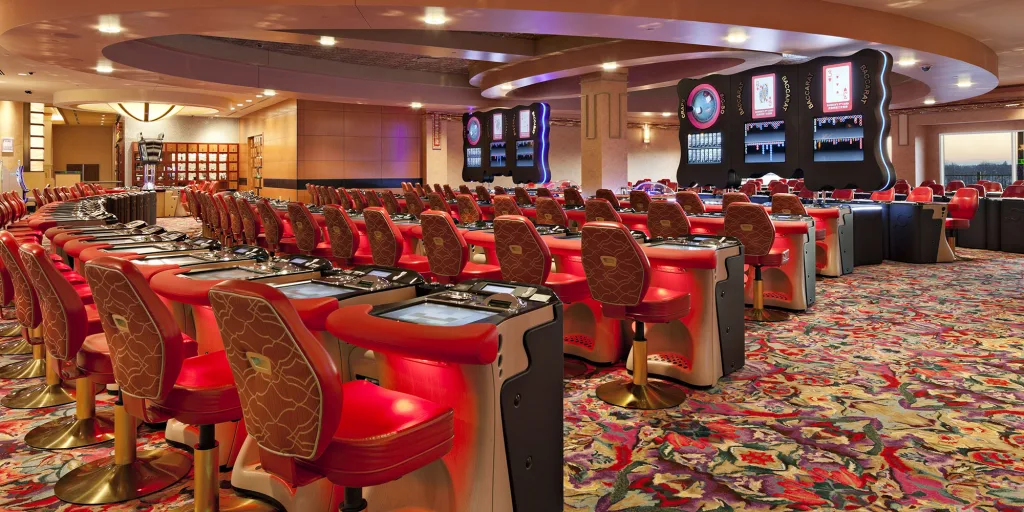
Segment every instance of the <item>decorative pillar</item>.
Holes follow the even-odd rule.
[[[627,74],[625,70],[611,72],[606,72],[584,76],[581,80],[581,186],[586,194],[592,194],[602,187],[616,191],[627,184],[628,143],[627,134]]]

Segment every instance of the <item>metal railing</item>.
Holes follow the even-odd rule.
[[[1014,180],[1013,175],[1003,174],[969,173],[965,174],[945,174],[944,179],[946,186],[951,181],[958,180],[962,181],[966,184],[973,184],[983,180],[991,181],[1000,183],[1004,188],[1008,187]]]

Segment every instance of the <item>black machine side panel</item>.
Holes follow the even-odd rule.
[[[885,204],[880,209],[875,205],[860,207],[852,204],[853,223],[854,266],[881,264],[885,255],[885,246],[888,242],[888,225],[884,222],[885,218],[884,214]]]
[[[989,209],[993,206],[994,201],[984,198],[979,198],[978,207],[968,229],[960,230],[958,234],[957,245],[966,248],[982,249],[986,248],[986,242],[988,226],[987,218]]]
[[[808,308],[816,302],[816,274],[817,270],[816,263],[816,227],[815,223],[807,222],[808,231],[803,246],[804,253],[803,256],[804,260],[806,304]]]
[[[999,200],[1001,204],[1001,222],[1000,249],[1005,252],[1024,253],[1024,218],[1024,199],[1010,198]]]
[[[936,263],[938,254],[938,250],[945,214],[939,219],[932,219],[932,210],[927,209],[916,203],[895,202],[890,205],[890,260],[911,263]]]
[[[849,207],[840,207],[840,214],[843,222],[839,226],[839,234],[841,265],[841,271],[843,275],[852,273],[854,269],[854,249],[856,233],[855,217]]]
[[[715,296],[723,369],[723,376],[728,375],[742,368],[745,364],[745,324],[743,314],[745,305],[744,290],[744,252],[742,246],[738,255],[727,258],[726,263],[727,279],[716,284]]]
[[[992,250],[999,250],[1002,246],[1002,235],[1003,231],[1001,227],[1003,220],[1003,201],[994,199],[991,200],[985,199],[988,204],[988,208],[986,214],[986,223],[987,227],[985,237],[985,244],[981,248]],[[975,217],[978,217],[977,211]]]
[[[562,304],[554,305],[554,320],[526,331],[523,341],[529,362],[525,372],[508,379],[501,387],[500,402],[513,507],[516,512],[555,512],[563,509],[563,443],[562,439],[563,407],[563,317]]]

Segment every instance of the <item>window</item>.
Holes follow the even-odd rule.
[[[1013,180],[1012,165],[1016,158],[1014,132],[994,132],[992,133],[946,134],[942,135],[941,147],[943,178],[944,185],[954,180],[959,180],[971,185],[981,180],[999,182],[1006,188]]]

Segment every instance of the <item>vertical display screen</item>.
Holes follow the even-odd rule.
[[[862,115],[846,115],[814,118],[814,128],[813,150],[815,162],[841,162],[864,161],[864,124]]]
[[[786,161],[786,144],[785,121],[780,120],[776,121],[767,121],[744,124],[744,163],[782,163]]]
[[[481,167],[482,163],[482,152],[481,148],[466,148],[466,163],[467,167]]]
[[[534,141],[530,140],[521,140],[516,142],[516,167],[530,167],[534,166]]]
[[[687,162],[690,164],[720,164],[722,161],[722,132],[706,132],[704,133],[695,133],[687,134],[687,143],[688,155]]]
[[[822,108],[824,113],[843,112],[850,111],[852,107],[852,62],[823,66],[823,103]]]
[[[761,119],[772,118],[776,116],[776,89],[775,73],[752,77],[752,119]]]
[[[493,132],[492,140],[499,141],[503,139],[503,115],[500,113],[495,113],[492,118],[493,126],[492,124]]]
[[[529,138],[531,135],[531,112],[528,110],[519,110],[519,125],[518,130],[519,134],[519,138]]]

